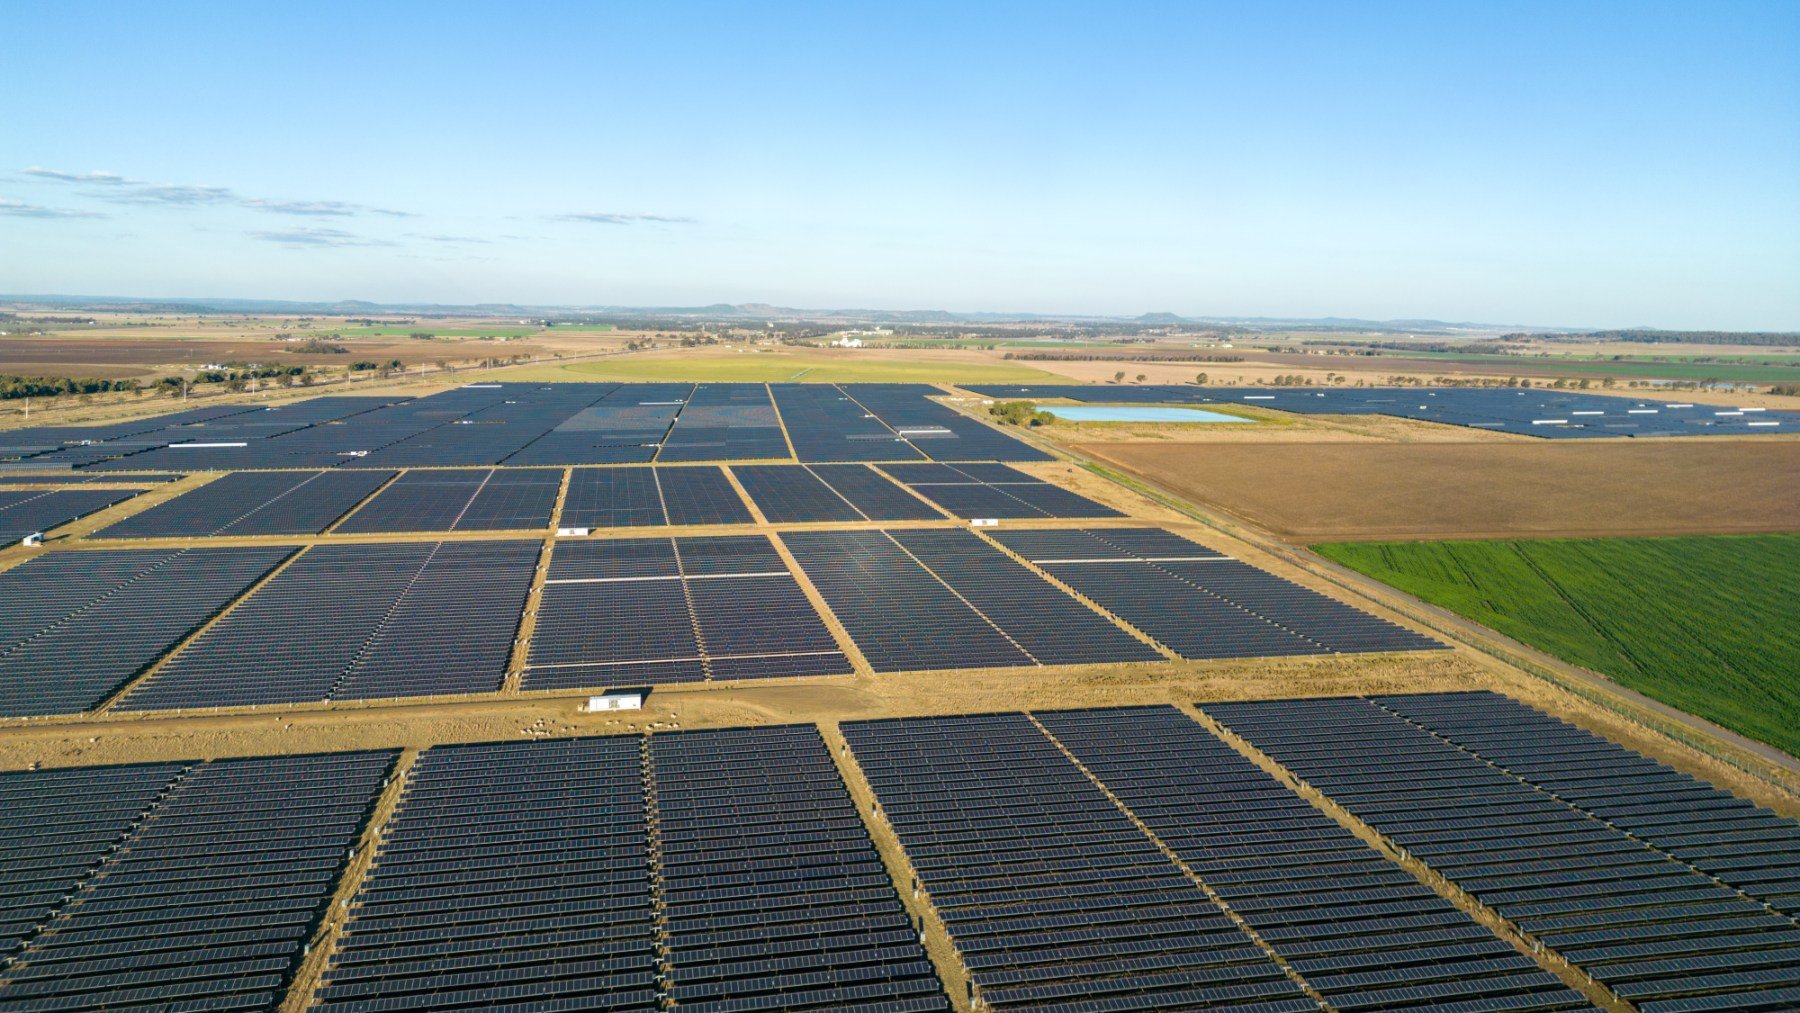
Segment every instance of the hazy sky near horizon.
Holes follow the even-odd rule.
[[[655,305],[758,301],[785,305],[1128,314],[1403,317],[1546,325],[1800,329],[1800,2],[1592,3],[469,4],[465,3],[137,4],[10,0],[0,14],[9,44],[0,101],[0,293]]]

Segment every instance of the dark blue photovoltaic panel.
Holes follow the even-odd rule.
[[[34,490],[0,489],[0,548],[15,542],[30,534],[41,533],[137,496],[141,490],[121,489],[76,489]]]
[[[404,473],[334,528],[335,533],[541,529],[549,526],[564,473],[559,469],[480,469],[472,470],[417,470]]]
[[[41,856],[55,851],[83,865],[56,873],[68,894],[51,901],[38,930],[0,969],[0,1010],[193,1009],[275,1010],[280,1005],[397,756],[393,751],[222,760],[201,763],[0,775],[0,789],[42,816],[3,838]],[[76,825],[67,810],[70,791],[96,790],[91,826]],[[36,873],[42,866],[9,864],[6,871]],[[72,832],[89,840],[79,846],[68,840]],[[111,847],[102,854],[93,849],[102,840]]]
[[[537,541],[461,541],[319,545],[307,550],[120,700],[125,710],[157,710],[493,692],[503,681],[541,546]]]
[[[1646,838],[1580,807],[1368,699],[1341,698],[1201,705],[1207,713],[1470,894],[1647,1013],[1707,1008],[1760,1009],[1785,1006],[1784,990],[1800,987],[1800,925],[1707,870]],[[1418,705],[1422,720],[1460,728],[1437,704]],[[1394,709],[1415,709],[1405,698],[1389,698]],[[1757,828],[1779,830],[1782,821],[1774,817]],[[1679,798],[1667,801],[1673,814],[1683,811]]]
[[[1150,404],[1238,404],[1306,414],[1384,415],[1547,438],[1644,437],[1791,432],[1800,428],[1800,413],[1543,389],[1415,388],[1238,388],[1177,385],[1099,386],[1090,385],[965,385],[965,389],[988,397],[1010,399],[1065,399],[1093,403]]]
[[[973,518],[1117,517],[1121,512],[1004,465],[893,464],[882,467],[890,476],[955,516]]]
[[[563,689],[661,683],[848,674],[852,668],[767,536],[753,535],[691,538],[563,541],[557,544],[542,592],[523,685],[524,689]]]
[[[858,509],[803,465],[738,465],[733,468],[733,473],[766,519],[773,523],[847,521],[859,521],[867,519]]]
[[[779,535],[810,580],[876,672],[934,669],[1019,666],[1033,664],[1032,659],[888,536],[881,531],[799,531]]]
[[[81,712],[93,708],[231,602],[295,551],[291,546],[247,547],[47,553],[0,574],[0,716],[23,716]]]
[[[1440,649],[1445,646],[1427,637],[1165,531],[1154,529],[1098,529],[1083,531],[1042,531],[999,529],[991,537],[1182,656],[1195,659]]]
[[[945,529],[892,530],[893,539],[1042,665],[1164,661],[1157,650],[1133,637],[1107,618],[1052,586],[1030,570],[969,531]]]
[[[869,466],[858,464],[808,465],[809,470],[849,502],[867,519],[875,521],[938,520],[942,515],[928,503],[912,494]]]
[[[1179,1009],[1240,1005],[1269,1013],[1302,1013],[1318,1006],[1024,714],[845,722],[839,727],[969,972],[978,999],[996,1009],[1054,1006],[1081,1008]]]
[[[766,460],[792,459],[766,385],[758,383],[697,384],[687,399],[655,459],[659,462]]]
[[[1414,1004],[1428,987],[1440,1001],[1497,1003],[1492,1008],[1547,1010],[1593,1008],[1583,997],[1267,774],[1172,706],[1036,712],[1036,720],[1272,948],[1337,1009],[1378,1009]]]
[[[1374,702],[1566,802],[1617,827],[1791,917],[1800,916],[1800,823],[1496,693],[1476,692],[1372,697]]]
[[[945,392],[928,384],[890,384],[866,383],[839,385],[843,390],[887,426],[914,444],[916,449],[932,460],[946,461],[1051,461],[1051,456],[993,427],[931,400]]]
[[[306,472],[244,472],[228,474],[100,530],[96,538],[165,538],[240,535],[291,535],[320,533],[393,477],[392,471],[314,471]]]
[[[338,1013],[376,1009],[500,1009],[509,998],[566,1003],[568,1008],[656,1010],[658,964],[640,738],[622,736],[495,744],[437,746],[423,752],[412,770],[314,998],[316,1011]]]
[[[653,468],[659,486],[669,525],[749,524],[753,520],[747,507],[721,469],[717,467]]]
[[[948,1010],[947,997],[816,727],[799,725],[653,735],[649,739],[648,768],[657,815],[669,996],[682,1010],[779,1009],[841,1009]]]

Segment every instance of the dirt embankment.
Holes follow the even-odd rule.
[[[1707,440],[1589,444],[1570,441],[1536,443],[1262,444],[1091,443],[1078,449],[1183,496],[1223,510],[1293,541],[1485,537],[1648,535],[1800,531],[1800,442]]]

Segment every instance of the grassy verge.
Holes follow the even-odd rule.
[[[1792,678],[1800,641],[1800,535],[1327,544],[1313,547],[1326,557],[1659,700],[1800,756],[1800,686]]]

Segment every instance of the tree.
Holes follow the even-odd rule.
[[[1136,374],[1136,382],[1142,383],[1146,380],[1147,376],[1143,373]]]
[[[1204,372],[1201,372],[1197,374],[1195,382],[1199,385],[1206,385],[1208,382],[1208,374]]]
[[[1123,370],[1115,372],[1114,382],[1123,382],[1126,376],[1125,372]]]

